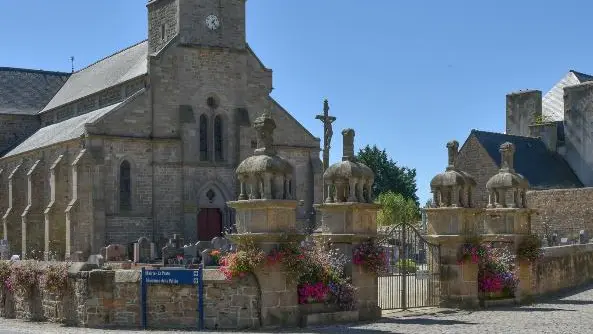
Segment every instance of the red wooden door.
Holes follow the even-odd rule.
[[[215,208],[205,208],[201,209],[198,215],[198,239],[201,241],[209,241],[216,237],[221,235],[222,229],[222,216],[220,210]]]

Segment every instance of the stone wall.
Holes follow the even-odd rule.
[[[18,294],[8,293],[5,303],[0,303],[0,317],[55,322],[84,327],[113,328],[136,328],[141,326],[140,270],[92,270],[70,274],[68,289],[63,296],[47,294],[37,289],[27,298]],[[227,281],[218,270],[206,269],[204,273],[204,295],[205,329],[244,329],[260,327],[260,295],[259,284],[252,275],[240,280]],[[148,328],[180,328],[195,329],[198,325],[198,293],[197,286],[183,286],[149,285],[147,291],[147,310]]]
[[[593,207],[589,204],[593,202],[593,188],[580,188],[576,189],[565,189],[534,191],[527,192],[527,201],[530,208],[537,209],[537,213],[532,216],[532,232],[542,236],[546,231],[545,225],[548,224],[548,233],[558,233],[559,238],[566,238],[578,240],[580,230],[586,230],[590,236],[593,234]]]
[[[537,295],[542,295],[557,292],[563,290],[577,287],[593,281],[593,244],[585,244],[583,245],[576,245],[552,247],[544,248],[544,255],[531,269],[531,284],[532,294]]]

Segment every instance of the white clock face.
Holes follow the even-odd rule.
[[[220,21],[218,17],[215,15],[209,15],[206,19],[206,24],[209,29],[214,30],[218,29],[220,25]]]

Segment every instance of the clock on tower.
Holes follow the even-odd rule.
[[[209,46],[238,49],[243,49],[246,47],[245,28],[245,12],[246,0],[179,0],[179,35],[181,44],[186,44],[200,46]]]

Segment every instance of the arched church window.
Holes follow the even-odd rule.
[[[215,157],[216,161],[220,161],[224,160],[223,155],[223,136],[222,121],[221,116],[216,116],[214,122],[214,133]]]
[[[206,116],[205,115],[201,115],[199,120],[200,124],[199,123],[200,131],[199,137],[200,139],[200,160],[203,161],[207,161],[208,159],[208,120]]]
[[[120,211],[127,211],[131,209],[131,167],[128,161],[124,160],[121,164],[119,174],[120,172],[120,186],[119,184],[120,192],[119,200],[120,204]]]

